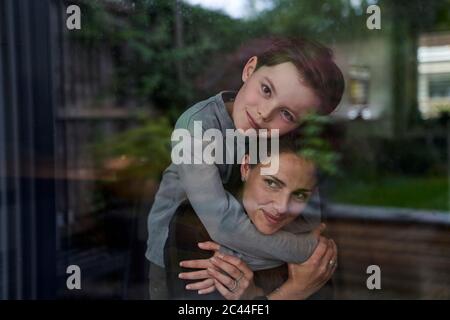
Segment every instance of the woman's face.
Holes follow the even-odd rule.
[[[278,129],[280,136],[295,129],[298,126],[298,122],[304,114],[319,107],[320,100],[315,93],[300,80],[299,74],[295,66],[290,62],[283,63],[273,66],[262,66],[255,71],[257,61],[257,57],[252,57],[245,66],[242,75],[243,84],[236,97],[232,107],[232,118],[237,129],[241,129],[245,131],[249,129],[267,129],[269,134],[271,129]]]
[[[259,231],[264,234],[272,234],[291,222],[302,212],[316,184],[315,171],[315,167],[312,162],[298,156],[293,153],[281,153],[279,156],[279,169],[277,173],[273,175],[261,175],[260,173],[262,166],[269,166],[270,164],[263,165],[259,164],[251,168],[248,162],[248,155],[241,166],[241,174],[245,181],[242,197],[244,207],[251,220]]]

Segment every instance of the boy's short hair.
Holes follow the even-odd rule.
[[[270,38],[270,45],[268,49],[261,54],[257,54],[258,60],[256,70],[263,66],[272,66],[287,62],[293,63],[297,69],[304,84],[311,88],[320,99],[321,103],[318,110],[320,114],[329,114],[335,109],[341,100],[345,85],[344,78],[341,71],[334,61],[332,50],[317,42],[298,37],[288,37],[286,38]]]

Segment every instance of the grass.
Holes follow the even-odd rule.
[[[360,205],[394,207],[437,210],[449,212],[448,189],[447,177],[420,177],[400,176],[396,177],[388,176],[386,177],[370,178],[355,178],[355,177],[337,180],[331,194],[331,200],[334,202]]]

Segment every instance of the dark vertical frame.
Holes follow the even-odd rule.
[[[36,293],[38,298],[55,298],[56,288],[56,219],[54,168],[55,164],[55,92],[52,81],[54,73],[53,64],[55,43],[52,34],[50,16],[53,3],[49,0],[45,1],[29,1],[30,15],[35,16],[33,29],[36,33],[32,45],[36,50],[33,63],[35,74],[33,78],[34,88],[33,94],[35,99],[34,103],[35,111],[34,118],[35,142],[34,149],[37,156],[38,167],[45,168],[46,174],[36,180],[36,212],[40,214],[36,218],[36,231],[38,242],[36,263],[37,275],[37,288]]]
[[[8,275],[8,282],[6,294],[8,299],[47,299],[55,297],[56,281],[56,224],[54,174],[54,144],[55,137],[54,114],[55,106],[53,84],[52,36],[50,25],[50,16],[52,5],[51,0],[3,0],[1,6],[1,34],[2,38],[1,57],[1,84],[4,95],[0,102],[0,118],[4,123],[4,158],[7,178],[2,178],[4,189],[1,196],[6,200],[7,215],[6,219],[7,227],[7,264],[4,268]]]
[[[4,94],[4,74],[3,59],[4,37],[4,26],[2,21],[5,21],[3,3],[0,3],[0,299],[8,299],[8,271],[7,267],[8,261],[8,257],[7,226],[7,218],[6,179],[5,134],[5,116],[4,112],[5,108]]]

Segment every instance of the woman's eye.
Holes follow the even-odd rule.
[[[267,85],[263,84],[261,85],[261,89],[264,95],[268,97],[270,97],[271,93],[271,90]]]
[[[300,193],[296,195],[296,199],[299,201],[306,201],[308,197],[307,196],[306,194]]]
[[[286,120],[290,122],[294,122],[295,121],[295,117],[291,114],[292,113],[286,110],[281,110],[281,116]]]

